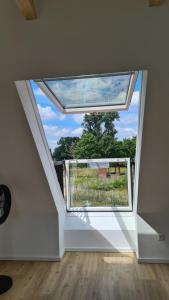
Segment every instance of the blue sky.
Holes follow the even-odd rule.
[[[65,115],[60,112],[57,108],[45,95],[39,88],[36,83],[32,81],[33,90],[39,111],[41,118],[44,130],[46,134],[47,139],[49,146],[52,150],[57,146],[57,142],[61,137],[72,136],[81,136],[83,129],[81,125],[83,118],[83,114],[79,114]],[[115,125],[118,132],[116,137],[120,140],[126,138],[130,138],[137,134],[138,114],[139,89],[140,85],[140,77],[138,77],[129,110],[120,112],[120,120],[115,122]]]

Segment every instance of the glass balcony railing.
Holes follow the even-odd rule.
[[[65,176],[65,187],[66,187],[63,191],[65,195],[67,210],[70,211],[128,211],[132,210],[131,175],[131,166],[129,158],[124,158],[116,159],[93,159],[65,160],[65,168],[64,172]]]

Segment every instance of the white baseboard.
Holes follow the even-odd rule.
[[[60,260],[60,262],[63,258],[65,254],[66,250],[65,247],[64,249],[61,253],[59,258]]]
[[[157,258],[138,258],[137,261],[138,259],[138,263],[152,263],[163,264],[161,263],[168,264],[169,263],[169,259]]]

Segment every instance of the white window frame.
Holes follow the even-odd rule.
[[[64,108],[61,104],[59,100],[52,92],[47,86],[45,83],[45,80],[49,80],[51,79],[46,79],[42,80],[42,79],[35,80],[35,81],[39,87],[44,93],[57,107],[63,114],[69,114],[84,113],[113,111],[119,111],[126,110],[128,109],[131,102],[132,97],[135,85],[138,75],[138,71],[134,71],[131,75],[130,85],[129,86],[126,102],[125,104],[115,105],[106,105],[101,106],[97,105],[97,106],[73,108]],[[112,73],[104,74],[86,75],[67,77],[60,77],[54,79],[58,80],[74,79],[87,78],[101,77],[112,76],[129,74],[132,72],[126,72],[122,73]]]
[[[67,160],[65,161],[66,177],[66,187],[67,207],[67,211],[70,212],[96,212],[100,211],[104,212],[109,211],[132,211],[132,201],[131,182],[131,175],[130,158],[112,158],[108,159],[85,159]],[[69,167],[71,162],[71,164],[76,163],[74,164],[81,163],[108,163],[110,162],[123,162],[127,163],[127,170],[128,190],[128,205],[124,207],[125,206],[109,207],[102,206],[100,207],[73,207],[71,206],[70,189],[70,180]]]

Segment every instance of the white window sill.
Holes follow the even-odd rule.
[[[122,212],[117,211],[113,211],[101,212],[102,211],[92,212],[75,211],[73,212],[66,212],[66,217],[80,217],[78,216],[83,217],[84,215],[84,217],[88,216],[89,217],[109,217],[107,218],[112,217],[110,218],[115,217],[115,218],[123,216],[128,217],[132,217],[136,214],[132,211],[120,211]]]

